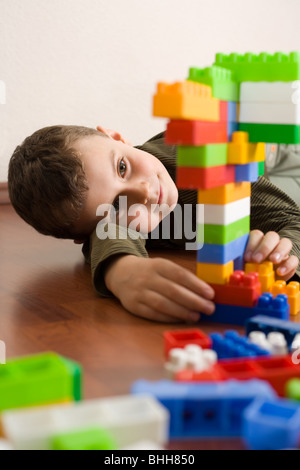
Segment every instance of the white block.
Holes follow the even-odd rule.
[[[204,224],[227,225],[240,219],[250,215],[250,198],[248,197],[226,204],[204,204]]]
[[[240,85],[240,103],[250,102],[259,103],[257,102],[272,103],[292,103],[296,104],[299,100],[300,94],[300,81],[282,82],[277,81],[273,82],[242,82]]]
[[[239,114],[239,122],[244,123],[254,123],[277,124],[281,124],[300,125],[300,104],[294,104],[291,102],[287,103],[240,103]]]
[[[79,402],[74,404],[31,408],[26,409],[3,412],[2,417],[3,431],[16,450],[50,450],[50,437],[56,434],[93,426],[99,426],[107,430],[117,442],[118,449],[132,444],[140,440],[150,440],[159,445],[164,445],[168,442],[169,412],[153,397],[149,395],[129,395],[124,396]]]

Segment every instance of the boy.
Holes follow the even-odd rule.
[[[145,240],[121,223],[122,214],[118,214],[121,196],[126,196],[128,208],[126,218],[128,226],[134,221],[129,208],[135,203],[140,208],[138,230],[146,232],[154,230],[164,217],[172,217],[176,205],[192,204],[195,208],[197,200],[195,191],[177,190],[175,183],[175,146],[165,146],[162,133],[141,146],[133,147],[118,133],[98,126],[96,130],[78,126],[52,126],[36,132],[17,147],[10,161],[8,179],[11,202],[20,216],[43,234],[72,239],[77,243],[84,243],[83,251],[91,266],[94,286],[101,295],[115,295],[127,310],[134,314],[148,319],[166,322],[199,320],[200,312],[210,315],[214,310],[212,288],[189,271],[163,258],[148,258],[147,249],[156,246],[184,248],[185,238],[179,240],[171,236],[169,240]],[[300,272],[298,268],[300,252],[300,211],[295,202],[262,177],[252,185],[251,212],[251,231],[245,254],[245,261],[261,262],[267,258],[277,266],[277,276],[287,281]],[[107,209],[115,207],[116,222],[98,224],[105,211],[96,211],[99,206]],[[170,208],[168,212],[163,214],[155,209],[158,203]],[[101,237],[101,227],[115,236]]]

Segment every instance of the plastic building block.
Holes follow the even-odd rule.
[[[265,157],[265,144],[261,142],[256,144],[249,142],[249,137],[247,132],[238,131],[232,134],[232,141],[228,143],[227,151],[228,149],[227,160],[228,164],[245,164],[253,162],[264,161]]]
[[[112,437],[104,430],[95,426],[94,428],[82,429],[56,435],[51,438],[51,450],[116,450],[116,443]]]
[[[300,410],[299,405],[289,400],[283,399],[272,399],[256,398],[244,411],[242,425],[242,435],[248,447],[253,450],[278,450],[288,448],[295,448],[299,445],[300,431]]]
[[[145,380],[141,380],[134,383],[132,387],[132,394],[151,394],[164,406],[170,411],[170,438],[194,438],[214,436],[241,436],[242,412],[257,396],[268,399],[274,398],[274,392],[268,384],[258,380],[252,380],[245,382],[229,381],[221,383],[186,384],[167,381],[150,382]]]
[[[241,306],[252,307],[256,305],[261,294],[261,285],[258,277],[258,273],[252,273],[246,274],[242,271],[235,271],[230,277],[228,284],[224,285],[211,284],[211,287],[215,290],[214,302],[220,304],[224,304]]]
[[[245,271],[246,273],[253,272],[258,272],[260,281],[262,286],[262,292],[271,292],[273,284],[274,284],[275,280],[275,276],[274,272],[273,263],[271,262],[265,261],[259,264],[257,263],[245,263]]]
[[[9,360],[6,365],[0,368],[0,411],[22,407],[66,401],[77,400],[81,400],[81,367],[74,362],[50,352]]]
[[[247,182],[242,183],[230,183],[223,186],[206,190],[198,189],[198,204],[226,204],[246,197],[250,197],[251,193],[251,184]]]
[[[264,162],[258,162],[258,176],[263,176],[265,172],[264,168],[265,164]]]
[[[230,276],[233,272],[234,266],[232,260],[229,263],[223,264],[199,263],[198,262],[196,268],[197,272],[197,276],[207,283],[222,284],[226,284],[229,280]],[[211,314],[210,317],[211,319]]]
[[[299,84],[294,81],[287,82],[281,81],[269,82],[271,81],[253,82],[247,82],[245,81],[240,84],[240,103],[292,103],[296,102],[297,92],[298,87],[299,89]]]
[[[285,392],[285,396],[291,400],[300,401],[300,379],[298,378],[293,378],[286,383]]]
[[[288,320],[290,309],[290,307],[288,303],[288,299],[286,295],[280,294],[273,298],[272,294],[268,293],[264,293],[259,297],[257,306],[255,308],[258,314],[264,314],[283,319],[285,316]]]
[[[217,99],[212,97],[211,91],[211,87],[189,81],[184,81],[171,84],[163,83],[158,83],[157,88],[157,92],[153,100],[153,115],[175,119],[192,119],[208,121],[220,121],[220,101]]]
[[[294,338],[290,347],[290,351],[293,353],[296,352],[300,353],[300,333],[297,333]]]
[[[231,330],[227,330],[223,335],[219,333],[211,333],[210,336],[212,340],[212,347],[217,354],[219,360],[232,358],[253,357],[261,356],[270,355],[270,352],[257,344],[253,344],[247,336],[243,336],[239,335],[237,331]]]
[[[300,52],[292,52],[289,54],[284,54],[281,52],[277,52],[273,55],[262,52],[259,54],[247,53],[243,55],[235,53],[228,55],[220,53],[216,54],[215,65],[231,70],[234,74],[235,79],[239,82],[250,81],[291,81],[300,79]]]
[[[202,146],[178,146],[177,151],[177,166],[182,166],[189,167],[187,166],[198,167],[207,167],[223,165],[227,165],[227,144],[210,144]]]
[[[165,136],[165,140],[166,144],[177,145],[193,145],[197,146],[209,144],[222,143],[228,143],[227,128],[227,121],[214,122],[210,122],[195,120],[171,120],[167,125]]]
[[[244,181],[253,182],[257,181],[257,180],[259,176],[258,166],[259,162],[255,162],[246,164],[239,165],[235,165],[235,173],[236,177],[235,178],[236,182],[240,182]]]
[[[237,122],[238,120],[238,107],[237,103],[232,101],[228,101],[227,104],[227,120],[230,122]]]
[[[267,334],[274,331],[281,332],[284,336],[288,345],[289,349],[291,349],[292,344],[296,336],[296,335],[300,334],[300,324],[295,322],[286,321],[282,319],[277,318],[273,318],[263,315],[258,315],[248,319],[245,326],[246,328],[246,334],[249,335],[253,331],[261,331]]]
[[[279,280],[274,283],[272,287],[271,291],[272,295],[285,294],[288,296],[288,302],[290,306],[290,315],[296,315],[300,310],[300,283],[293,281],[287,284],[283,281]]]
[[[224,245],[210,244],[204,244],[201,250],[197,250],[197,262],[202,263],[207,263],[226,264],[237,257],[241,256],[244,252],[249,238],[249,234],[246,234]]]
[[[270,332],[267,336],[261,331],[252,331],[249,335],[249,340],[250,342],[268,350],[272,355],[285,355],[289,352],[287,343],[283,334],[279,332]]]
[[[227,124],[227,135],[228,141],[229,143],[232,139],[233,133],[238,131],[239,129],[239,124],[238,122],[228,121]]]
[[[208,204],[204,205],[204,220],[205,224],[226,225],[239,220],[245,217],[250,215],[250,199],[249,197],[237,200],[224,205],[225,204]]]
[[[170,350],[176,348],[184,348],[186,345],[191,344],[199,346],[203,349],[211,348],[212,343],[210,337],[204,333],[201,329],[189,329],[185,330],[180,330],[168,331],[164,332],[164,353],[166,358],[167,358]]]
[[[244,131],[249,133],[249,141],[252,142],[278,143],[289,144],[300,144],[300,125],[284,124],[271,124],[251,123],[247,123],[239,122],[239,130]]]
[[[290,102],[288,103],[241,103],[240,106],[239,123],[253,123],[278,124],[300,125],[300,105]]]
[[[213,65],[213,66],[202,69],[195,67],[190,67],[189,72],[188,80],[204,84],[211,86],[212,90],[212,95],[217,98],[221,100],[233,101],[238,101],[239,97],[239,88],[237,83],[234,79],[232,72],[229,70]]]
[[[208,189],[223,185],[235,181],[235,165],[219,165],[221,166],[207,167],[209,168],[189,167],[177,167],[176,174],[176,179],[177,187],[183,189]]]
[[[173,380],[177,372],[181,370],[189,369],[197,371],[203,371],[211,368],[212,365],[217,362],[217,353],[211,349],[203,349],[199,346],[194,344],[189,344],[182,348],[174,348],[169,351],[168,361],[166,362],[164,367],[165,371],[165,377],[168,379]]]
[[[198,224],[197,228],[198,228],[200,234],[204,234],[204,243],[221,244],[225,244],[230,242],[248,233],[250,229],[250,216],[247,216],[227,225],[205,224]]]
[[[151,440],[159,445],[165,445],[168,441],[169,413],[157,400],[149,396],[134,396],[129,395],[83,401],[70,406],[59,406],[39,407],[22,410],[5,411],[2,416],[2,425],[5,434],[16,450],[50,450],[52,445],[51,438],[57,434],[68,433],[80,428],[85,429],[95,427],[100,427],[108,432],[116,443],[118,449],[142,439]]]

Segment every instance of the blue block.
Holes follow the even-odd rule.
[[[239,270],[240,270],[244,271],[245,265],[244,256],[241,256],[237,258],[234,261],[234,271]]]
[[[227,101],[227,120],[231,122],[237,123],[238,119],[237,108],[237,102],[229,101]]]
[[[295,337],[300,331],[300,324],[295,322],[286,321],[282,319],[274,318],[268,316],[262,315],[258,315],[247,320],[245,325],[246,329],[246,334],[249,335],[251,331],[261,331],[268,335],[268,333],[275,331],[282,333],[284,336],[288,346],[290,348]]]
[[[267,293],[259,297],[258,305],[254,307],[245,307],[219,304],[215,304],[215,309],[214,313],[208,316],[204,315],[201,316],[200,322],[204,321],[236,325],[245,325],[246,321],[255,316],[260,315],[264,315],[268,317],[274,317],[283,320],[289,320],[289,305],[287,302],[287,296],[280,294],[276,297],[271,299],[272,295]]]
[[[212,348],[217,354],[219,359],[224,359],[240,357],[256,357],[261,356],[270,355],[270,352],[250,342],[247,336],[243,336],[239,335],[237,331],[231,330],[227,330],[224,335],[217,333],[213,333],[209,335],[212,340]]]
[[[239,257],[243,256],[248,240],[249,234],[246,234],[228,243],[223,245],[214,244],[210,244],[204,243],[201,249],[197,250],[197,261],[204,263],[221,264],[225,264]]]
[[[284,399],[267,399],[259,398],[255,400],[244,410],[242,423],[242,436],[249,448],[255,450],[278,450],[288,448],[294,448],[298,447],[300,435],[300,408],[298,403]]]
[[[239,130],[239,126],[238,122],[234,122],[228,121],[227,124],[227,133],[228,141],[231,142],[232,140],[232,134],[235,132]]]
[[[242,412],[257,396],[268,399],[276,396],[274,390],[266,381],[256,380],[243,381],[229,380],[225,382],[193,384],[163,380],[156,382],[152,382],[145,380],[140,380],[134,383],[131,391],[135,394],[149,394],[153,396],[170,411],[170,438],[185,438],[237,436],[241,436]]]
[[[241,182],[245,181],[250,182],[254,182],[258,180],[259,174],[258,162],[250,162],[252,163],[238,165],[240,164],[235,165],[235,182]]]

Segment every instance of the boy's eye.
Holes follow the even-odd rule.
[[[119,162],[119,173],[122,178],[125,175],[126,169],[127,168],[124,159],[121,159]]]

